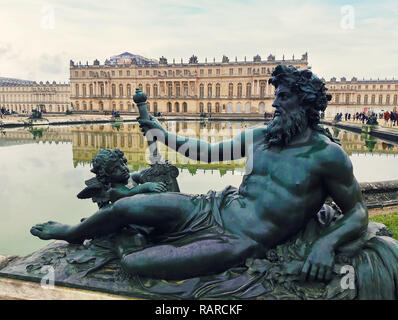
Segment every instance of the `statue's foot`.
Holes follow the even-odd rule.
[[[70,236],[70,231],[71,227],[67,225],[62,224],[52,221],[47,222],[42,224],[38,224],[34,226],[30,229],[31,234],[38,237],[43,240],[48,240],[52,239],[59,240],[65,240],[69,242],[73,242]]]

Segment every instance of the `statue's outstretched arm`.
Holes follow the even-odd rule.
[[[307,277],[320,280],[326,279],[330,279],[333,265],[335,252],[338,247],[347,242],[357,238],[366,230],[368,222],[368,214],[366,206],[363,200],[359,185],[353,174],[353,169],[352,164],[347,155],[339,146],[335,145],[332,152],[329,155],[331,160],[325,166],[324,185],[327,192],[342,211],[344,217],[336,222],[336,223],[325,229],[321,237],[314,243],[305,263],[302,272],[303,277]]]
[[[206,141],[182,136],[166,131],[154,116],[150,116],[150,120],[143,120],[139,119],[140,126],[145,135],[151,134],[151,139],[153,138],[161,142],[185,156],[191,159],[208,163],[213,162],[239,159],[245,157],[247,152],[248,146],[253,143],[255,129],[247,129],[239,133],[231,139],[216,143],[210,143]]]

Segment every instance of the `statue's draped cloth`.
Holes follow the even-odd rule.
[[[329,283],[309,282],[300,282],[300,272],[312,245],[321,235],[323,230],[343,217],[338,210],[325,205],[315,218],[309,221],[308,225],[287,241],[267,251],[264,259],[247,259],[245,264],[239,267],[231,268],[222,273],[178,281],[168,281],[125,274],[120,267],[115,250],[115,239],[113,235],[91,240],[83,245],[69,245],[65,242],[52,244],[40,252],[27,256],[6,268],[8,272],[30,277],[42,277],[40,271],[43,265],[52,265],[55,270],[56,279],[69,285],[105,289],[114,288],[117,292],[150,299],[188,299],[211,298],[236,299],[398,299],[398,241],[394,240],[390,231],[381,224],[370,222],[366,231],[358,238],[337,249],[332,279]],[[220,208],[227,206],[233,201],[241,202],[237,188],[230,186],[220,192],[210,191],[205,195],[190,196],[196,208],[193,218],[169,234],[162,236],[152,236],[151,230],[136,226],[130,226],[125,234],[127,242],[131,243],[131,252],[159,244],[181,245],[204,239],[219,239],[227,242],[232,236],[225,231],[220,214]],[[348,270],[354,271],[354,287],[350,286],[347,274]],[[138,239],[147,239],[146,243]]]

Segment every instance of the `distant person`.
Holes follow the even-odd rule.
[[[390,114],[387,110],[384,114],[385,126],[388,126],[388,122],[390,118]]]
[[[397,115],[393,110],[390,115],[391,126],[395,126],[397,118]]]

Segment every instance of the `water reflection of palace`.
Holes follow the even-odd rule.
[[[398,145],[389,143],[378,139],[367,134],[360,134],[347,131],[341,130],[337,128],[329,128],[329,129],[333,136],[338,138],[341,141],[343,149],[350,155],[355,154],[370,154],[368,155],[381,154],[390,155],[395,157],[398,153]]]
[[[92,159],[100,149],[109,148],[119,148],[125,153],[130,169],[139,170],[148,166],[148,156],[147,143],[139,128],[138,122],[115,125],[106,124],[102,125],[34,127],[27,129],[8,129],[0,132],[0,147],[14,145],[32,143],[72,143],[73,157],[73,166],[90,164]],[[171,121],[162,123],[167,130],[184,136],[198,138],[213,143],[231,138],[239,132],[250,126],[257,125],[257,123],[233,122],[209,122],[205,123],[195,122],[179,122]],[[355,154],[375,155],[382,154],[395,157],[398,153],[398,145],[384,142],[368,135],[362,135],[334,128],[329,128],[332,135],[339,138],[345,151],[350,155]],[[233,171],[243,172],[245,159],[218,163],[201,163],[187,158],[159,143],[159,149],[163,156],[183,171],[187,170],[193,175],[199,168],[207,171],[218,170],[222,174],[228,171]]]
[[[148,166],[148,159],[149,153],[147,147],[147,143],[139,128],[138,123],[129,123],[118,127],[107,125],[99,125],[83,126],[72,130],[74,164],[85,164],[90,162],[100,149],[109,148],[109,149],[118,148],[124,152],[130,167],[138,170]],[[185,136],[198,138],[213,143],[232,138],[236,134],[249,125],[245,123],[233,123],[225,122],[211,123],[209,122],[205,124],[198,122],[167,122],[163,124],[167,130]],[[234,161],[207,163],[200,162],[186,158],[173,150],[168,148],[162,144],[159,144],[159,150],[164,157],[179,168],[188,170],[193,175],[198,169],[211,170],[219,170],[222,175],[227,171],[242,171],[245,163],[245,159]]]

